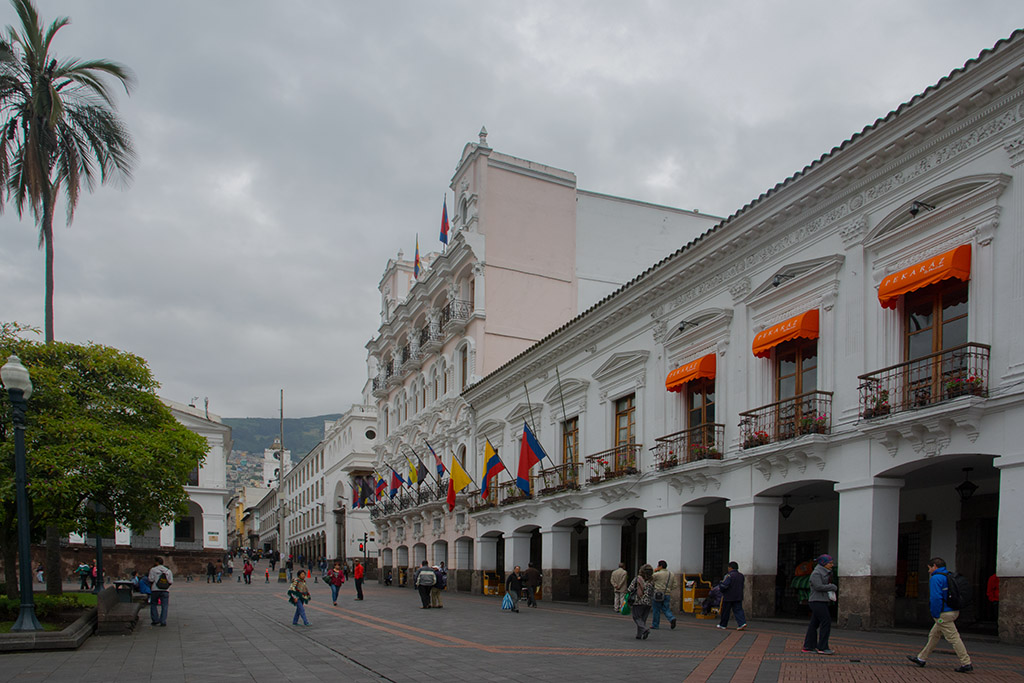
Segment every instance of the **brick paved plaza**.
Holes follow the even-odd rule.
[[[249,586],[239,583],[177,583],[173,589],[168,628],[152,628],[145,610],[134,636],[92,637],[78,651],[0,655],[0,681],[268,681],[515,681],[808,681],[940,681],[955,680],[1024,681],[1024,649],[976,639],[966,640],[976,668],[974,674],[953,674],[956,661],[950,649],[940,646],[925,669],[918,669],[904,659],[922,646],[926,633],[874,633],[833,631],[834,657],[801,654],[802,624],[752,622],[746,632],[716,630],[714,621],[696,621],[684,616],[674,632],[665,623],[645,641],[635,641],[632,619],[613,614],[610,608],[594,608],[583,605],[541,603],[537,609],[522,608],[519,614],[500,612],[498,599],[466,594],[445,594],[445,609],[421,610],[414,590],[368,584],[364,602],[355,601],[351,582],[344,585],[338,607],[331,606],[329,590],[323,583],[311,583],[310,628],[291,626],[292,607],[285,601],[283,584],[259,581]]]

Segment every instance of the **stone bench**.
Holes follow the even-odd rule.
[[[97,596],[97,635],[122,635],[131,633],[138,622],[138,614],[142,606],[139,602],[133,601],[125,602],[120,599],[119,592],[113,585],[103,589]]]

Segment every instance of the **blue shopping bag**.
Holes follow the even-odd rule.
[[[508,610],[510,611],[515,609],[516,601],[511,592],[506,592],[503,598],[501,606],[502,610]]]

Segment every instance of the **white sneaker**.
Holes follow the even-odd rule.
[[[743,624],[743,625],[738,626],[736,630],[739,631],[745,630],[747,628],[747,624]]]
[[[716,625],[717,629],[726,630],[728,630],[727,627],[720,625],[722,624],[718,624]]]

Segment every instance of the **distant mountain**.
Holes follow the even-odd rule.
[[[280,434],[280,420],[276,418],[222,418],[223,422],[232,428],[233,449],[257,455],[261,458],[264,450],[271,447]],[[294,418],[285,418],[284,423],[284,448],[292,452],[292,462],[297,462],[323,439],[324,422],[340,419],[341,414],[329,414],[314,417]]]

